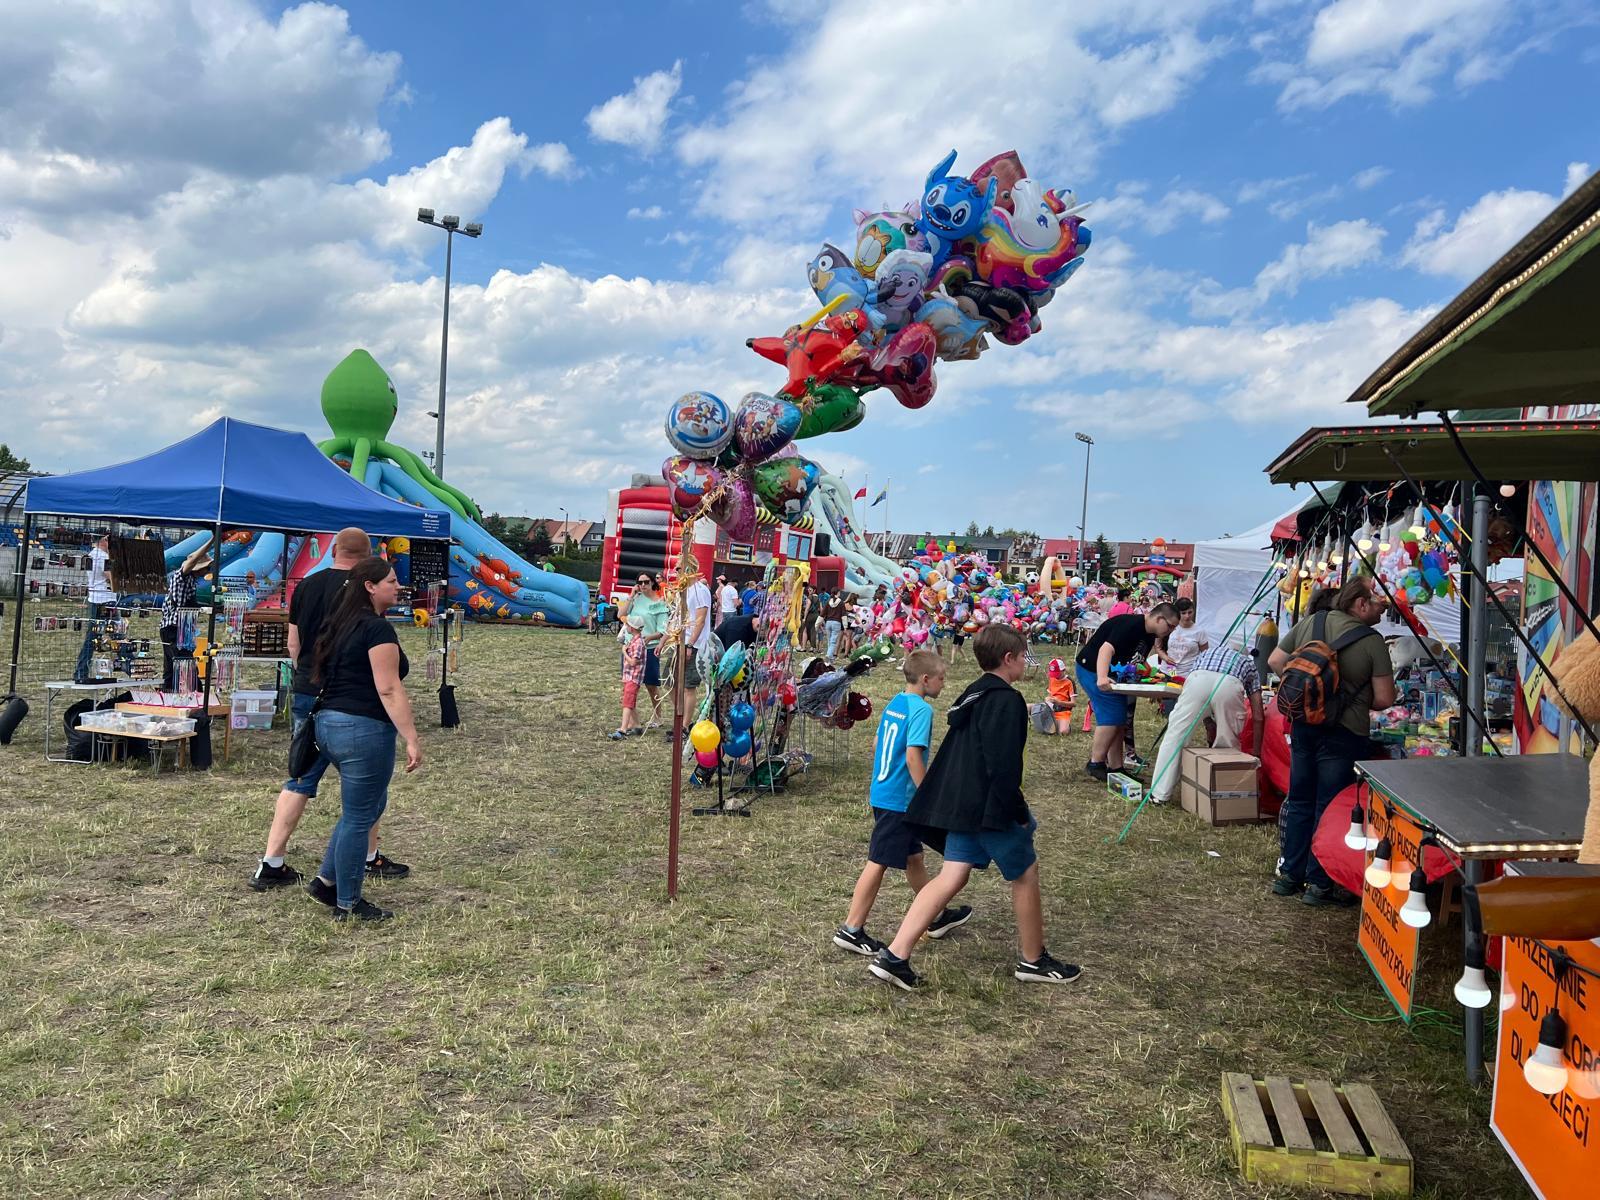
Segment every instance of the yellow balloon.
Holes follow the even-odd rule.
[[[697,751],[708,752],[715,751],[721,744],[721,734],[715,723],[709,720],[701,720],[692,727],[690,734],[690,741]]]

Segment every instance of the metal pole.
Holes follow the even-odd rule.
[[[1086,556],[1086,520],[1090,457],[1093,442],[1085,440],[1085,470],[1082,501],[1082,508],[1080,518],[1080,534],[1078,558],[1078,569],[1081,576]]]
[[[678,870],[682,788],[685,676],[686,672],[683,622],[687,615],[686,593],[680,591],[677,601],[679,619],[674,637],[673,730],[671,745],[672,755],[667,876],[667,893],[669,901],[676,899],[678,887]],[[691,538],[692,523],[684,531],[683,540]],[[712,687],[712,681],[707,679],[707,687]]]
[[[1467,1007],[1464,1011],[1464,1047],[1466,1072],[1469,1084],[1476,1086],[1482,1081],[1483,1071],[1484,1009]],[[1465,896],[1475,896],[1474,889],[1484,881],[1484,865],[1481,860],[1469,858],[1462,863]],[[1463,921],[1464,961],[1478,935],[1468,910],[1476,907],[1476,902],[1464,899],[1462,905]]]
[[[1490,516],[1491,501],[1487,489],[1478,484],[1473,491],[1471,560],[1473,569],[1470,585],[1472,615],[1469,633],[1466,691],[1468,709],[1474,713],[1485,713],[1486,663],[1488,632],[1486,589],[1486,574],[1488,566],[1488,541],[1487,532]],[[1482,730],[1468,736],[1464,748],[1466,756],[1482,756],[1482,742],[1488,731]]]
[[[13,633],[8,692],[16,693],[20,651],[20,640],[22,629],[23,608],[26,597],[26,586],[29,548],[32,528],[32,515],[25,513],[22,537],[18,548],[19,562],[15,574],[17,582],[13,618]]]
[[[447,249],[441,345],[441,358],[438,399],[435,458],[433,470],[437,477],[444,479],[444,449],[445,445],[446,389],[450,292],[453,238],[454,229],[446,229]]]

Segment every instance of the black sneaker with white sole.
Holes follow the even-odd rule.
[[[314,876],[307,885],[307,892],[315,900],[331,908],[336,907],[337,901],[337,894],[335,886],[324,881],[319,877]]]
[[[364,899],[358,899],[351,908],[347,909],[335,906],[332,913],[334,921],[345,921],[380,922],[390,919],[395,915],[392,911],[381,908]]]
[[[921,986],[922,980],[911,968],[908,959],[897,958],[886,947],[876,953],[869,965],[869,971],[878,978],[904,990],[911,991]]]
[[[261,892],[298,883],[302,877],[300,873],[286,864],[274,867],[262,860],[254,874],[248,879],[248,884],[251,889]]]
[[[411,868],[408,865],[393,861],[380,852],[372,859],[367,861],[365,865],[365,873],[368,878],[401,878],[407,876]]]
[[[836,946],[864,956],[875,955],[884,948],[884,944],[867,934],[864,928],[853,932],[842,926],[834,934],[832,940]]]
[[[1045,952],[1034,963],[1019,959],[1014,974],[1015,978],[1024,982],[1067,983],[1074,982],[1082,975],[1080,966],[1060,962]]]
[[[964,905],[954,908],[947,908],[932,922],[927,931],[927,935],[933,939],[940,939],[969,920],[973,914],[971,906]]]

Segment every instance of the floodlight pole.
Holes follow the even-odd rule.
[[[478,223],[470,223],[461,227],[459,217],[447,214],[436,220],[433,209],[419,208],[417,218],[419,222],[445,230],[447,243],[439,381],[436,438],[433,468],[435,475],[444,479],[444,453],[449,316],[452,263],[453,236],[458,233],[474,238],[481,236],[482,226]]]

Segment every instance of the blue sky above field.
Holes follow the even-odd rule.
[[[775,391],[783,374],[743,348],[747,336],[777,333],[813,308],[804,266],[823,240],[850,245],[853,208],[895,207],[919,193],[925,172],[954,147],[960,170],[1015,147],[1034,176],[1092,202],[1089,262],[1043,313],[1043,333],[972,362],[940,364],[938,395],[917,413],[876,392],[863,427],[806,445],[824,467],[891,493],[890,519],[902,529],[1016,525],[1059,536],[1075,530],[1082,483],[1081,429],[1097,439],[1088,523],[1114,537],[1200,538],[1253,525],[1293,503],[1260,469],[1306,426],[1359,418],[1340,402],[1386,355],[1600,163],[1591,103],[1600,32],[1591,4],[1457,0],[1213,3],[1167,0],[1045,5],[913,4],[277,5],[164,3],[20,6],[0,51],[0,435],[45,468],[71,470],[143,453],[226,413],[321,434],[320,379],[351,348],[364,345],[394,374],[402,406],[393,441],[432,445],[443,256],[438,233],[414,222],[419,204],[485,223],[481,242],[458,241],[452,307],[448,476],[490,509],[601,516],[606,489],[660,463],[664,405],[683,390]]]

